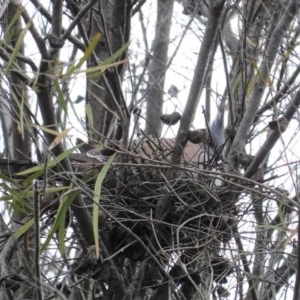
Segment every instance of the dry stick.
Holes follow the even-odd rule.
[[[115,219],[116,223],[121,227],[124,229],[138,241],[144,249],[149,255],[151,257],[158,268],[159,271],[162,275],[163,276],[169,280],[174,287],[175,288],[177,287],[173,281],[173,278],[167,273],[164,267],[160,264],[159,259],[155,256],[157,256],[155,248],[154,250],[152,245],[148,246],[147,246],[137,234],[136,234],[121,222],[117,219]],[[110,257],[102,259],[104,262],[110,260]],[[105,254],[107,254],[109,253],[106,248],[105,250]],[[103,242],[101,238],[100,242],[103,246]],[[119,272],[117,271],[119,270],[115,269],[114,272],[117,272],[116,274]],[[130,211],[131,213],[133,212],[131,211]]]
[[[293,300],[298,300],[300,295],[300,231],[298,226],[298,234],[297,251],[297,262],[296,277],[294,291],[294,295]],[[298,209],[298,225],[300,222],[300,209]],[[299,204],[299,198],[297,195],[297,201]]]
[[[251,276],[251,273],[248,260],[247,259],[243,246],[243,245],[238,235],[238,230],[236,224],[233,228],[233,232],[236,233],[235,239],[236,245],[237,243],[239,253],[241,257],[242,262],[249,285],[249,289],[252,297],[252,300],[258,300],[255,287],[254,282]]]
[[[117,281],[114,285],[109,287],[109,288],[113,288],[115,289],[118,285],[118,291],[120,299],[121,299],[120,295],[125,295],[126,289],[126,284],[124,279],[119,271],[118,267],[114,261],[113,259],[107,259],[109,266],[110,264],[110,269],[113,274],[113,277],[115,281]],[[109,251],[106,247],[105,243],[100,234],[99,240],[101,247],[102,252],[104,257],[109,257]]]
[[[38,299],[41,300],[43,299],[42,292],[41,281],[40,262],[39,264],[40,254],[40,228],[39,224],[40,220],[40,194],[39,185],[37,180],[35,180],[33,184],[34,194],[34,214],[35,234],[35,276]],[[46,162],[45,165],[47,164]]]

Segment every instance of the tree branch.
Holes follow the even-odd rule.
[[[214,47],[214,43],[217,34],[224,5],[225,1],[215,0],[210,2],[210,6],[211,5],[209,17],[200,51],[199,53],[194,75],[189,94],[185,108],[183,112],[176,140],[172,157],[172,163],[179,165],[182,154],[184,148],[187,142],[187,133],[193,121],[203,87],[205,78],[206,78],[207,62],[210,61],[211,52]]]
[[[290,24],[293,20],[297,13],[299,9],[298,0],[292,0],[283,15],[276,27],[271,37],[270,41],[266,50],[266,54],[262,62],[259,70],[257,76],[257,81],[255,87],[248,105],[246,111],[233,142],[232,149],[237,150],[238,152],[242,151],[246,143],[248,137],[248,133],[252,124],[264,93],[266,85],[271,83],[270,73],[276,56],[278,52],[278,49]]]
[[[266,140],[264,144],[262,145],[256,154],[252,162],[245,172],[244,175],[245,177],[250,178],[254,175],[257,171],[260,165],[267,156],[276,143],[280,137],[282,133],[280,130],[273,130],[269,135]],[[300,105],[300,88],[297,93],[295,95],[286,111],[283,115],[283,119],[284,117],[288,122],[289,123],[296,112]]]

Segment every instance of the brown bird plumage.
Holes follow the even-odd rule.
[[[187,135],[188,140],[194,144],[205,143],[207,143],[209,139],[209,137],[208,133],[206,129],[197,129],[195,130],[190,130],[188,133],[188,137]]]

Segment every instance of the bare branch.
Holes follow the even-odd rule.
[[[252,162],[245,172],[244,176],[248,178],[251,178],[257,170],[262,162],[266,158],[270,151],[274,146],[280,137],[282,133],[280,130],[273,130],[269,135],[264,143],[256,154]],[[290,105],[288,107],[283,115],[283,119],[284,118],[289,122],[290,122],[292,118],[297,111],[300,105],[300,90],[298,90],[298,91],[293,98]]]
[[[175,164],[179,164],[183,149],[187,141],[187,133],[192,123],[204,84],[204,80],[206,75],[207,63],[210,59],[211,52],[214,46],[214,42],[218,31],[220,21],[220,17],[222,13],[225,1],[214,0],[216,1],[211,1],[210,15],[209,16],[207,25],[201,46],[195,71],[189,94],[185,108],[183,112],[177,136],[173,154],[172,161]]]
[[[257,79],[256,84],[242,121],[239,127],[235,138],[233,143],[232,148],[238,151],[242,151],[245,145],[247,138],[247,134],[252,124],[261,101],[264,92],[267,85],[271,82],[270,73],[276,56],[278,52],[278,49],[281,43],[285,33],[299,9],[298,0],[292,0],[278,23],[275,28],[273,32],[264,57],[259,70]]]

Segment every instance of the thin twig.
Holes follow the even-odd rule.
[[[38,299],[41,300],[43,299],[41,283],[40,261],[40,224],[39,226],[40,218],[40,190],[39,185],[37,180],[35,180],[33,184],[34,192],[34,214],[35,234],[35,270],[36,284]]]

